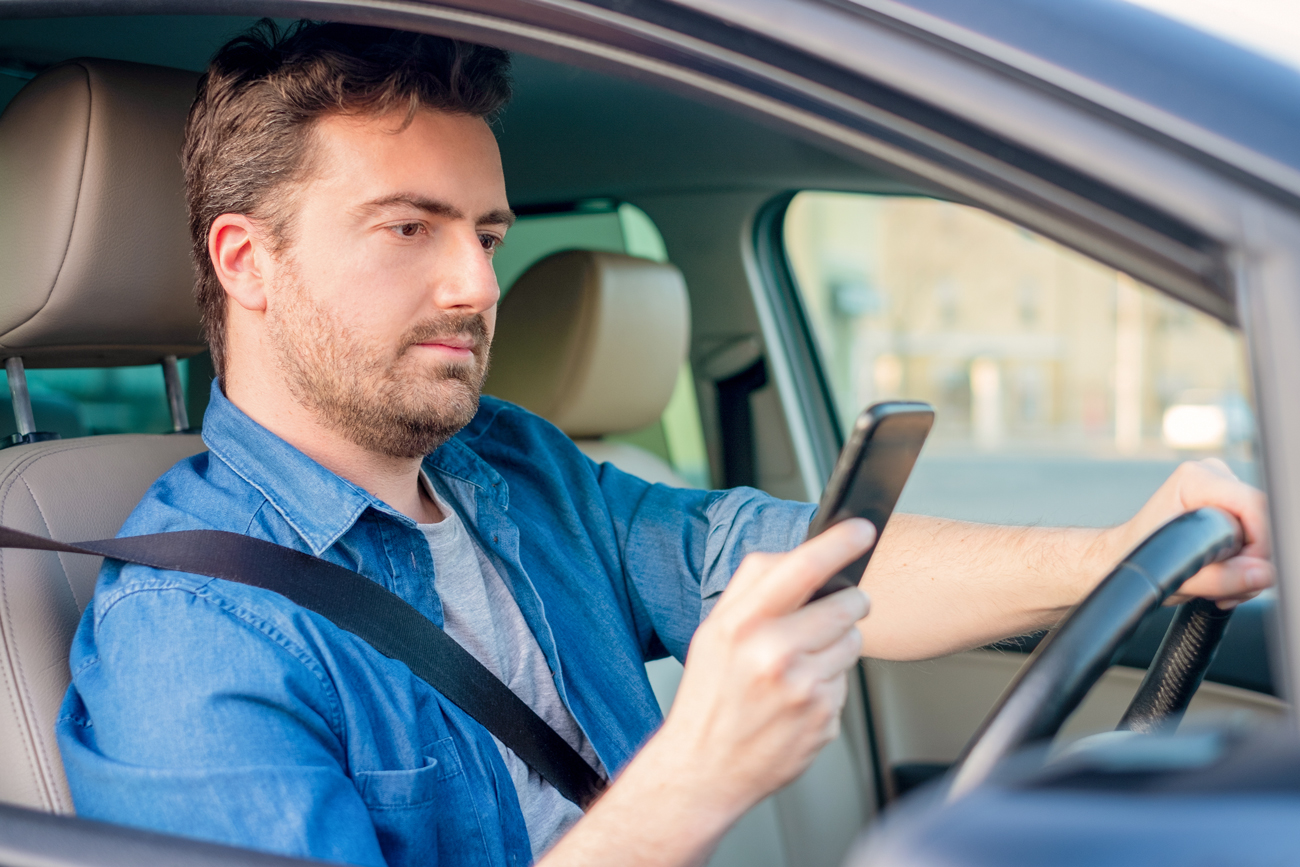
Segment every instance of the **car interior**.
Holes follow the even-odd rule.
[[[496,261],[503,294],[487,392],[518,403],[555,423],[590,457],[668,486],[754,486],[781,497],[815,502],[824,483],[808,424],[838,442],[862,406],[887,396],[931,400],[937,425],[899,509],[979,521],[1107,525],[1128,516],[1182,458],[1220,455],[1248,479],[1254,468],[1254,423],[1239,331],[1073,250],[885,165],[853,160],[747,115],[609,72],[516,52],[514,99],[495,123],[516,223]],[[199,432],[212,374],[199,334],[178,148],[199,71],[223,42],[255,23],[245,16],[126,16],[9,19],[0,24],[0,334],[11,401],[0,413],[12,446],[0,451],[0,525],[63,541],[112,537],[151,483],[175,462],[203,450]],[[885,805],[947,769],[1042,636],[1027,636],[919,663],[865,660],[852,683],[842,733],[803,777],[757,806],[727,835],[712,865],[838,865],[856,835]],[[73,813],[52,727],[69,679],[66,648],[93,592],[99,561],[74,555],[0,549],[0,801],[64,815]],[[1267,597],[1242,606],[1187,718],[1260,722],[1285,715],[1269,666]],[[1167,610],[1146,623],[1067,725],[1061,743],[1115,727],[1169,621]],[[648,663],[658,697],[667,710],[681,670],[675,659]],[[780,334],[802,334],[807,357],[792,358]],[[784,304],[770,303],[770,286],[788,286]]]

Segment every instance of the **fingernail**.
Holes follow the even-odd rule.
[[[1256,590],[1266,588],[1271,582],[1271,578],[1268,569],[1257,566],[1248,568],[1245,574],[1246,583],[1250,589]]]
[[[863,518],[851,518],[847,523],[853,524],[853,531],[857,540],[864,544],[874,539],[875,533],[875,527],[871,522]]]
[[[846,609],[852,612],[855,620],[866,616],[870,608],[870,597],[859,588],[849,587],[837,592],[835,596],[837,602],[841,600]]]

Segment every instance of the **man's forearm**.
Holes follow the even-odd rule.
[[[601,867],[614,863],[631,867],[691,867],[705,863],[726,831],[743,814],[743,801],[728,806],[711,797],[717,781],[691,778],[696,768],[678,764],[679,757],[662,738],[652,738],[587,814],[542,860],[538,867]]]
[[[872,596],[872,614],[859,625],[864,636],[863,655],[886,659],[923,659],[974,647],[1011,635],[1027,633],[1053,624],[1098,581],[1121,555],[1122,540],[1114,530],[1003,527],[900,514],[893,516],[860,586]]]
[[[859,625],[864,635],[864,655],[889,659],[920,659],[977,646],[1004,637],[1050,626],[1084,595],[1134,546],[1175,516],[1207,505],[1225,510],[1243,525],[1245,548],[1228,561],[1207,566],[1184,584],[1179,593],[1219,600],[1221,605],[1239,604],[1273,583],[1273,569],[1263,493],[1240,482],[1220,460],[1183,463],[1128,522],[1108,530],[1001,527],[903,515],[892,518],[861,584],[873,599],[871,615]]]

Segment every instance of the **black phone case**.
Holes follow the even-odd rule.
[[[933,423],[933,408],[924,402],[892,401],[871,405],[859,416],[828,482],[818,512],[809,528],[809,538],[844,520],[855,517],[866,518],[877,528],[877,540],[884,530]],[[812,596],[810,601],[858,584],[874,550],[874,544],[864,555],[840,571]]]

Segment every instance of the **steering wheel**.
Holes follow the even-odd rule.
[[[1241,528],[1233,518],[1216,508],[1203,508],[1173,519],[1142,542],[1043,640],[976,733],[955,766],[948,792],[949,798],[960,796],[982,783],[1001,760],[1031,742],[1053,737],[1108,667],[1117,649],[1135,632],[1144,616],[1158,607],[1203,567],[1234,555],[1242,546]],[[1135,697],[1123,717],[1119,728],[1148,732],[1179,720],[1209,665],[1232,611],[1220,611],[1215,603],[1200,599],[1181,604]]]

